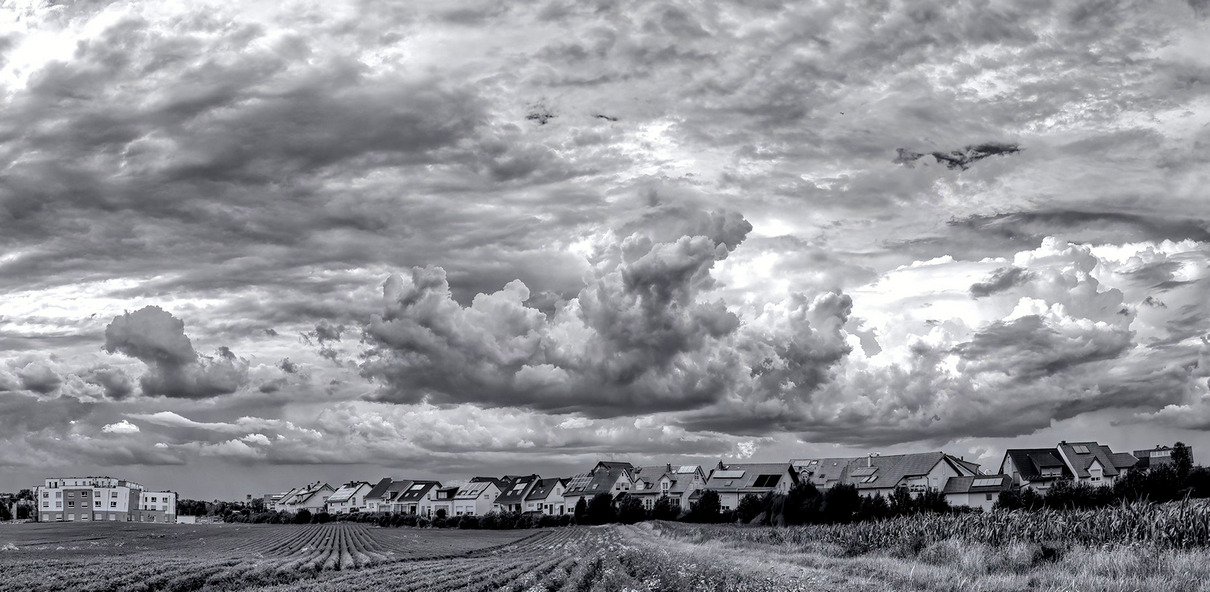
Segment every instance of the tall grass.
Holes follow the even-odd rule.
[[[920,514],[852,524],[737,528],[730,526],[691,525],[675,523],[660,523],[660,529],[674,538],[714,539],[719,538],[743,542],[806,547],[821,544],[835,544],[855,554],[876,549],[897,548],[906,545],[919,547],[940,541],[953,539],[997,547],[1019,543],[1073,544],[1094,547],[1108,545],[1143,545],[1168,549],[1190,549],[1210,546],[1210,501],[1194,500],[1157,505],[1139,502],[1089,510],[998,511],[989,513],[952,515]]]

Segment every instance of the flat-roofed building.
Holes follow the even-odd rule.
[[[142,522],[175,523],[177,519],[177,496],[174,492],[160,491],[149,491],[139,484],[122,479],[107,477],[66,477],[48,478],[34,492],[37,502],[38,520],[42,522]]]

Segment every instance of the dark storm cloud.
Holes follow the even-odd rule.
[[[949,221],[950,225],[973,230],[980,234],[1009,239],[1025,244],[1036,244],[1043,236],[1062,235],[1073,241],[1098,243],[1111,242],[1133,242],[1147,240],[1181,240],[1190,239],[1202,242],[1210,241],[1210,229],[1204,221],[1162,213],[1146,215],[1090,210],[1061,210],[1008,213],[991,215],[978,215]]]
[[[1032,279],[1032,275],[1027,271],[1018,267],[1011,266],[997,269],[988,279],[971,285],[970,290],[971,296],[975,298],[985,297],[995,293],[1000,292],[1025,283]]]
[[[919,153],[901,148],[897,148],[897,156],[894,162],[912,167],[912,163],[927,155],[932,155],[937,163],[944,163],[947,168],[966,170],[974,163],[991,156],[1010,155],[1019,152],[1020,148],[1017,144],[1003,143],[987,143],[967,146],[960,150],[955,150],[948,152],[935,151],[927,153]]]
[[[81,373],[81,377],[87,382],[97,385],[103,388],[106,396],[113,400],[121,400],[130,396],[134,392],[132,380],[120,368],[98,367]]]
[[[184,330],[184,322],[156,306],[150,306],[117,317],[106,327],[104,350],[110,353],[120,353],[138,359],[148,366],[148,371],[139,380],[144,395],[200,399],[234,392],[247,381],[248,363],[238,358],[226,347],[219,347],[217,358],[198,356]]]

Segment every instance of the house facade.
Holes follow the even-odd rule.
[[[505,476],[502,480],[504,484],[501,489],[501,493],[494,502],[494,509],[499,512],[514,512],[518,513],[526,511],[526,499],[537,483],[543,481],[537,474],[521,476]]]
[[[121,479],[109,477],[65,477],[46,479],[42,485],[33,489],[37,503],[37,520],[45,522],[138,522],[175,523],[177,519],[177,496],[173,492],[147,491],[142,485]]]
[[[366,509],[365,497],[372,490],[372,486],[367,482],[350,482],[344,484],[329,496],[326,502],[326,508],[329,513],[336,514],[342,514],[360,512]]]
[[[797,483],[798,475],[790,463],[747,463],[725,464],[721,462],[712,470],[704,488],[718,493],[721,508],[725,511],[736,509],[743,498],[748,495],[755,495],[759,498],[771,493],[785,494]]]
[[[582,499],[587,503],[596,495],[603,493],[611,494],[616,499],[620,493],[629,493],[633,488],[634,483],[632,475],[634,467],[630,462],[608,461],[600,461],[589,472],[577,475],[571,478],[564,493],[564,502],[569,512],[573,512],[578,502]]]
[[[1137,459],[1129,453],[1115,453],[1107,446],[1101,445],[1096,442],[1064,442],[1059,443],[1057,450],[1078,482],[1094,486],[1112,486],[1117,478],[1124,476],[1137,464]]]
[[[986,511],[991,511],[999,500],[999,496],[1012,488],[1013,478],[1008,475],[980,475],[976,476],[965,476],[949,478],[942,492],[950,506],[980,508]]]
[[[699,465],[676,465],[666,464],[662,465],[636,467],[634,471],[635,480],[630,495],[640,500],[646,510],[652,510],[660,497],[667,497],[675,508],[689,508],[689,498],[692,494],[705,488],[707,479],[704,469]]]
[[[305,509],[313,513],[325,511],[327,500],[336,490],[326,483],[318,481],[290,490],[277,505],[279,509],[287,512],[296,513],[301,510]]]
[[[452,516],[481,516],[493,510],[495,500],[501,493],[495,481],[484,480],[470,483],[460,487],[453,499],[454,512]]]
[[[979,476],[979,465],[943,452],[933,452],[897,455],[870,455],[849,465],[843,482],[854,485],[863,497],[872,497],[876,495],[889,496],[898,488],[905,487],[914,498],[930,489],[941,491],[952,477]]]
[[[438,487],[431,488],[426,496],[426,501],[422,503],[421,508],[422,513],[427,517],[436,517],[439,510],[445,510],[445,517],[455,516],[454,505],[454,499],[460,489],[457,487]]]
[[[389,503],[391,513],[397,513],[419,515],[424,515],[424,507],[430,492],[441,485],[438,481],[411,481],[407,488],[398,492]]]
[[[1173,447],[1157,445],[1154,449],[1150,449],[1136,450],[1131,453],[1138,461],[1134,468],[1138,470],[1174,464],[1172,458]],[[1193,448],[1188,447],[1190,457],[1191,461],[1193,457]]]
[[[1009,475],[1016,487],[1044,493],[1056,482],[1063,480],[1071,481],[1074,476],[1055,448],[1035,448],[1033,449],[1008,449],[999,468],[999,473]]]
[[[541,479],[533,485],[525,500],[525,513],[537,513],[554,516],[563,515],[569,509],[565,506],[564,491],[569,480],[554,478]]]

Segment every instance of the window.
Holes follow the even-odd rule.
[[[49,498],[49,492],[43,492],[43,497],[45,498]]]
[[[989,502],[993,500],[993,494],[991,493],[986,493],[985,496],[985,501]]]
[[[70,498],[74,498],[75,496],[75,492],[68,492],[67,497]]]
[[[70,508],[74,508],[75,506],[75,502],[73,501],[68,501],[68,507]]]
[[[42,507],[47,508],[49,508],[49,501],[43,501],[42,506]]]
[[[62,498],[62,491],[56,491],[55,493],[55,497],[58,498]]]
[[[111,501],[110,503],[110,507],[112,508],[116,508],[117,506],[117,505],[116,501]]]

